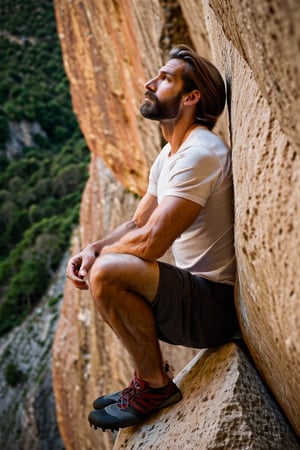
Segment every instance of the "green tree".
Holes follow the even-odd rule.
[[[0,37],[1,64],[0,69],[0,280],[2,289],[0,291],[0,335],[6,332],[21,321],[43,295],[64,251],[68,246],[73,227],[78,223],[79,209],[82,190],[88,174],[89,152],[76,121],[72,108],[68,81],[63,68],[60,45],[57,35],[53,3],[45,0],[1,0],[0,29],[6,31],[17,38],[22,39],[24,43],[10,42],[3,33]],[[32,125],[37,122],[41,131],[34,135],[34,127],[29,126],[27,130],[32,133],[33,143],[30,148],[23,147],[18,155],[7,157],[6,145],[10,138],[11,121],[18,122],[23,126],[25,118]]]
[[[12,200],[8,199],[9,200],[4,201],[2,205],[1,206],[0,214],[1,218],[1,221],[7,226],[8,226],[13,222],[17,209],[16,205],[15,204]]]
[[[39,259],[35,258],[31,259],[26,259],[23,263],[18,273],[12,277],[9,287],[6,294],[8,301],[15,303],[15,313],[22,311],[24,309],[28,311],[39,301],[48,283],[49,277],[45,263]]]
[[[5,369],[5,379],[8,385],[12,386],[13,387],[15,386],[24,379],[24,374],[18,367],[14,362],[9,362]]]

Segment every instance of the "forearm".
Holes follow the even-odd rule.
[[[116,244],[124,237],[128,234],[134,231],[138,230],[146,224],[157,205],[157,198],[147,193],[142,199],[139,204],[135,213],[132,219],[122,224],[118,227],[111,233],[107,236],[93,243],[88,246],[94,253],[96,257],[100,255],[104,247],[109,246]]]
[[[137,227],[134,220],[130,220],[118,226],[114,231],[113,231],[108,235],[102,238],[87,245],[86,248],[89,247],[94,253],[96,257],[99,256],[102,250],[105,246],[108,246],[113,244],[119,241],[123,236],[132,231],[136,229]]]
[[[67,276],[77,288],[82,290],[89,289],[89,286],[87,281],[89,272],[95,261],[100,254],[107,253],[105,250],[118,244],[122,238],[138,229],[138,226],[143,222],[135,217],[133,219],[122,224],[107,236],[101,239],[87,245],[76,255],[69,259],[67,270]]]
[[[188,200],[173,196],[167,196],[162,201],[158,207],[154,209],[152,214],[145,224],[137,222],[137,226],[133,228],[112,244],[103,248],[103,253],[120,253],[131,254],[146,260],[153,261],[161,257],[171,245],[175,239],[183,233],[194,221],[201,211],[201,206]]]
[[[137,227],[124,235],[117,241],[103,248],[103,253],[119,253],[130,254],[149,261],[154,261],[161,257],[169,247],[172,242],[165,233],[160,233],[160,231],[153,225],[148,224],[139,228]]]

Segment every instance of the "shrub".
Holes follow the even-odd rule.
[[[2,145],[7,141],[8,141],[9,137],[10,137],[9,128],[8,122],[6,117],[0,114],[0,141]]]
[[[12,387],[16,386],[19,382],[23,381],[24,374],[23,373],[18,367],[15,363],[11,362],[6,366],[5,373],[5,379],[8,385],[12,386]]]
[[[56,30],[53,2],[42,0],[15,0],[1,0],[0,28],[20,38],[25,37],[24,45],[9,41],[0,35],[1,66],[0,71],[0,259],[0,335],[8,331],[14,326],[20,323],[45,292],[53,272],[59,263],[63,253],[68,246],[72,229],[78,221],[81,194],[88,172],[89,153],[72,110],[68,81],[65,75],[61,58],[61,52]],[[20,122],[25,119],[30,122],[37,122],[43,133],[33,135],[34,143],[29,147],[23,147],[18,156],[6,157],[5,145],[10,138],[10,121]],[[25,38],[29,35],[35,39],[34,45]]]

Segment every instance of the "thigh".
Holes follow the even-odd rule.
[[[168,264],[159,262],[160,277],[157,294],[152,304],[152,308],[157,326],[158,335],[161,340],[174,344],[197,348],[203,348],[220,345],[232,338],[237,330],[238,326],[234,303],[233,286],[211,282]]]
[[[105,282],[112,283],[121,289],[132,291],[142,296],[147,302],[152,302],[156,295],[159,281],[159,271],[157,261],[146,261],[133,255],[112,253],[99,256],[91,269],[89,278],[97,283]]]

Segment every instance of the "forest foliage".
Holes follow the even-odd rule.
[[[65,75],[56,27],[53,0],[1,0],[0,23],[0,51],[1,55],[0,76],[0,294],[0,336],[22,322],[44,294],[64,252],[68,248],[72,230],[77,223],[82,192],[88,175],[89,152],[72,110],[68,81]],[[15,139],[14,132],[23,124],[32,132],[31,145],[12,144]]]

